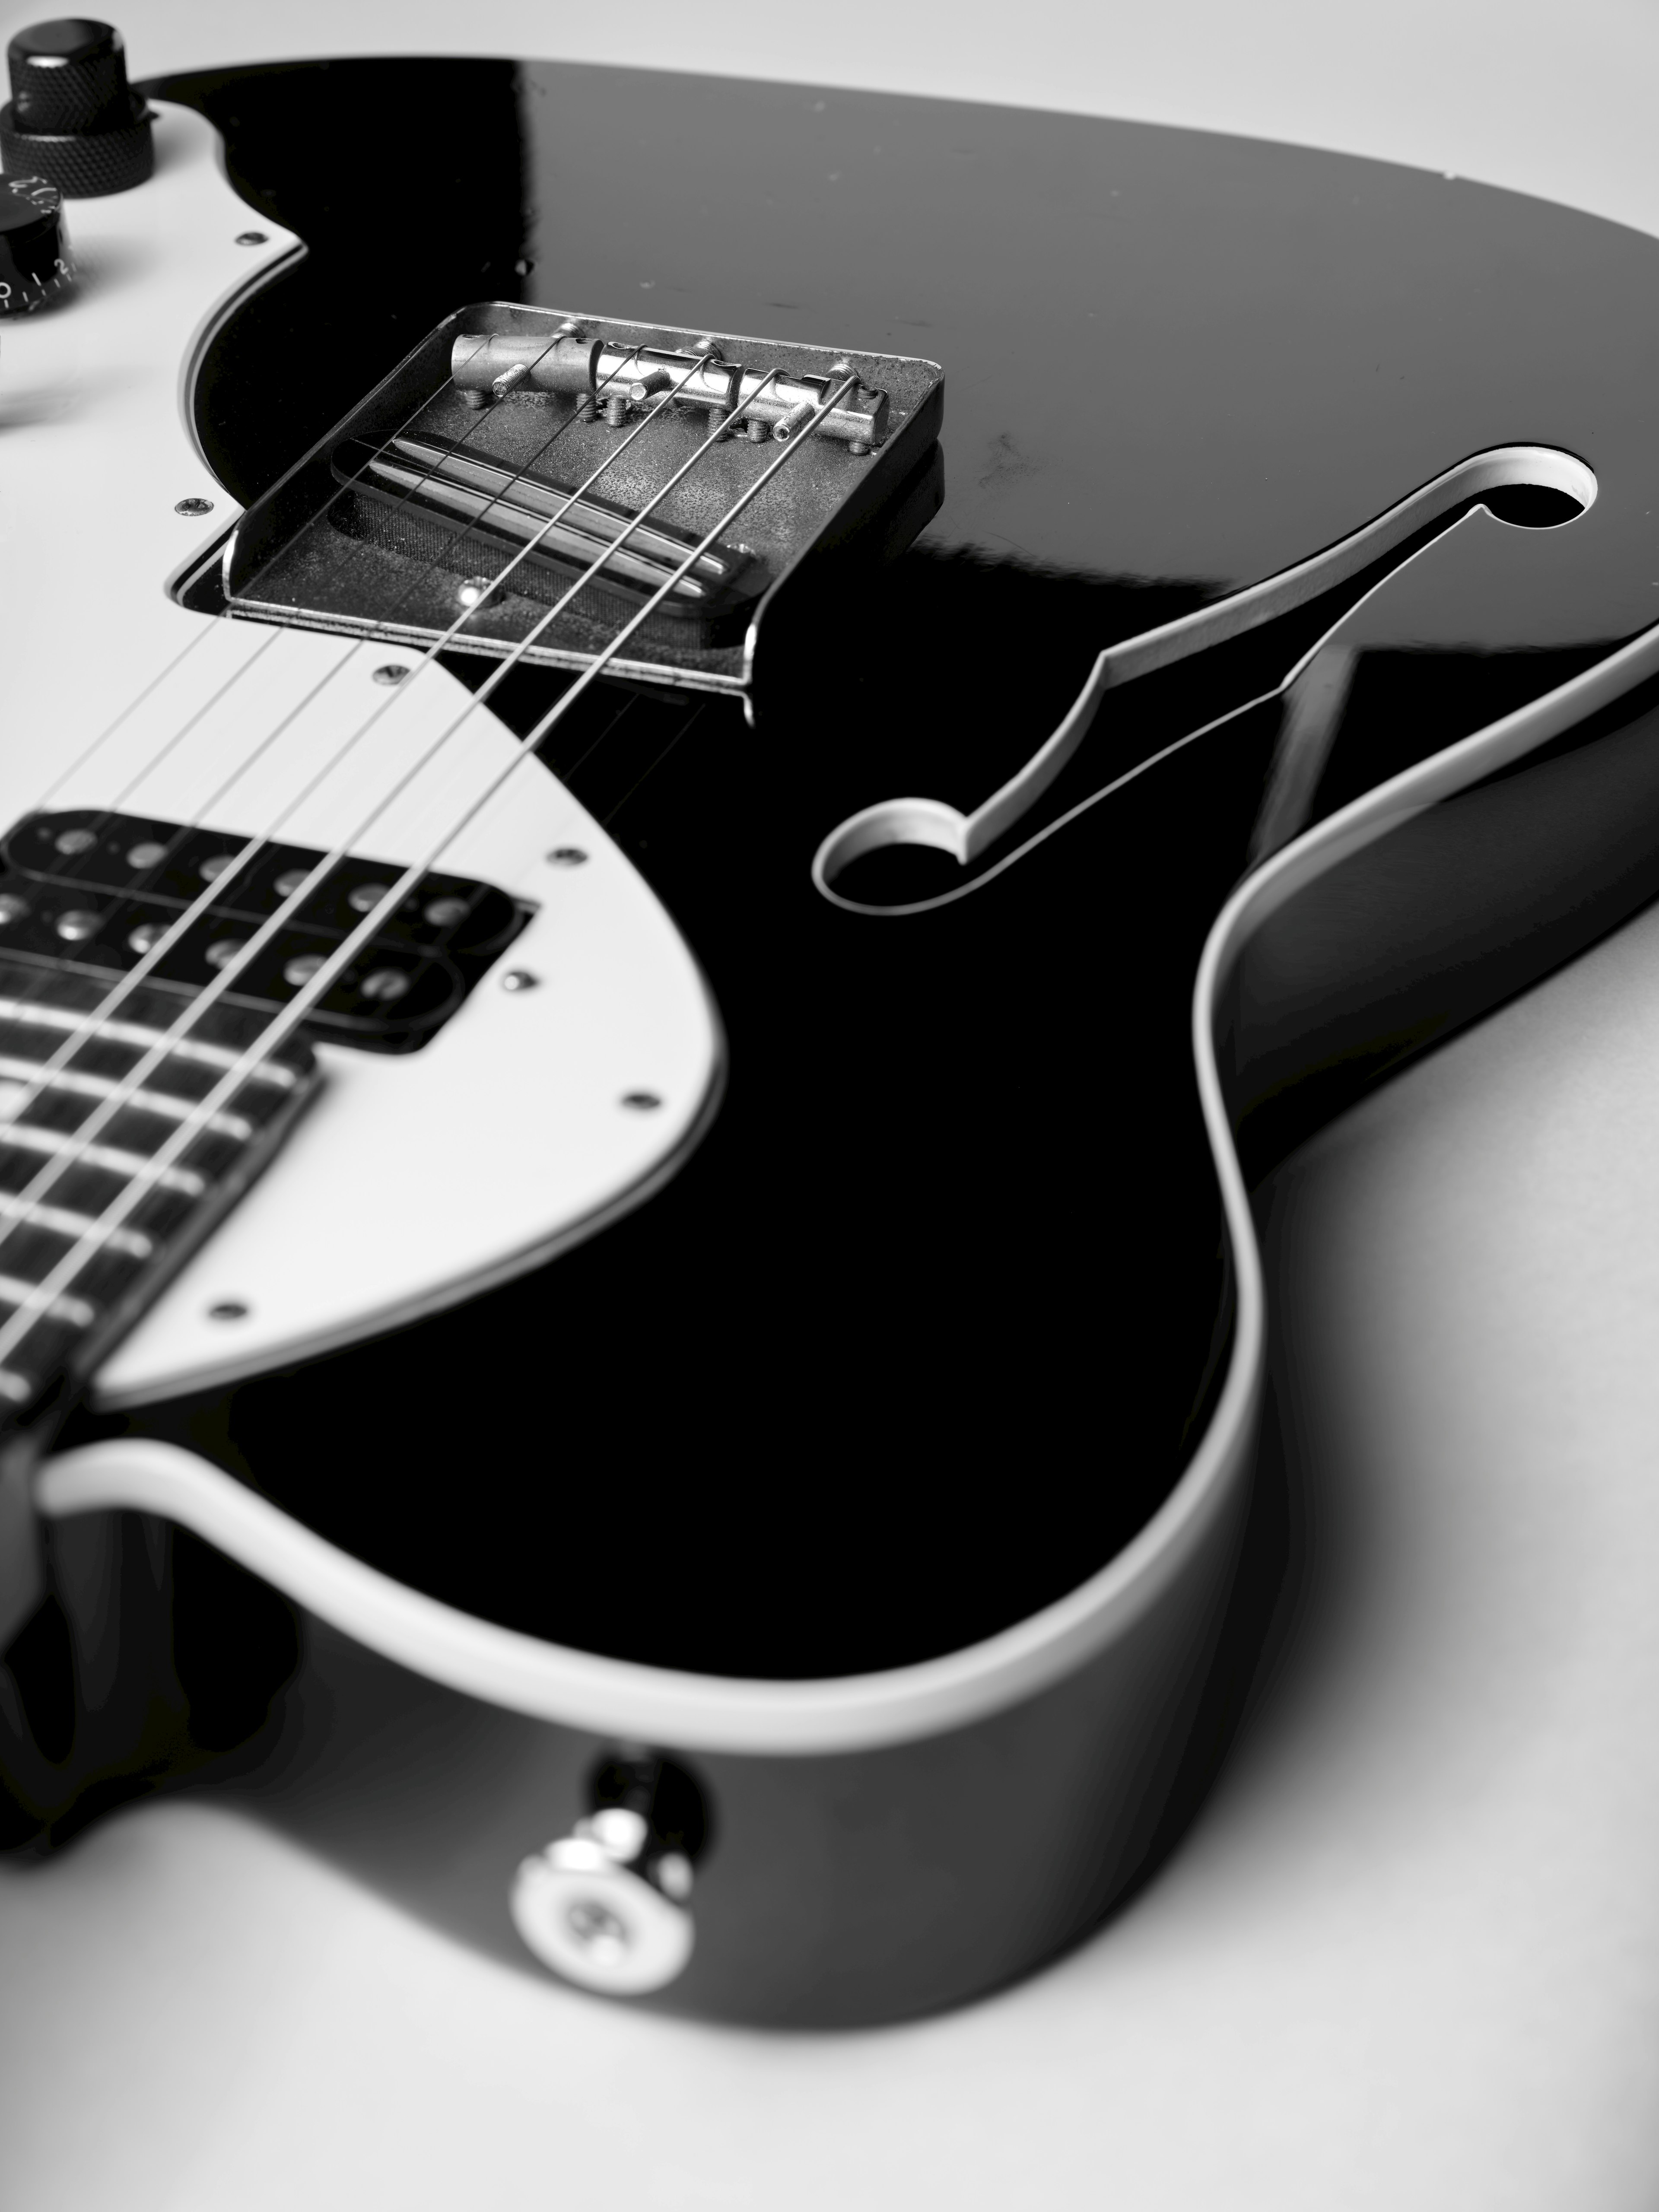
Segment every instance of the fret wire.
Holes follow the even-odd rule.
[[[542,741],[683,577],[779,471],[788,464],[858,380],[851,374],[821,402],[797,433],[596,659],[587,666],[525,739],[522,750],[421,860],[410,868],[266,1028],[197,1109],[194,1118],[200,1121],[235,1095],[246,1072],[287,1038],[373,935],[384,915],[391,913],[471,820],[536,755]],[[40,1307],[64,1290],[100,1246],[103,1233],[122,1224],[148,1190],[166,1174],[198,1133],[185,1122],[179,1127],[99,1218],[95,1229],[82,1237],[10,1321],[0,1326],[0,1363],[7,1359],[27,1334]],[[639,518],[642,521],[759,392],[731,413]],[[480,693],[430,750],[446,743],[479,702]],[[534,629],[518,650],[521,656],[538,632]],[[199,998],[186,1011],[192,1018],[203,1006]],[[762,383],[761,390],[780,373],[774,369]]]

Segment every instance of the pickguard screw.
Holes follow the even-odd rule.
[[[191,496],[175,502],[174,512],[181,515],[192,517],[204,515],[211,512],[213,508],[213,501],[198,496]]]
[[[573,846],[562,846],[551,850],[546,856],[550,862],[559,866],[574,866],[585,864],[589,856],[585,849]]]
[[[246,247],[256,247],[268,242],[268,234],[259,230],[248,230],[236,235],[234,241],[237,245]]]
[[[387,686],[394,686],[403,681],[410,672],[408,665],[398,664],[384,664],[373,670],[373,679],[375,683]]]
[[[540,979],[532,972],[522,969],[508,970],[502,977],[501,988],[510,993],[521,993],[537,988]]]
[[[636,1110],[652,1110],[660,1108],[663,1103],[661,1096],[644,1090],[623,1094],[621,1103],[625,1106]]]
[[[233,1298],[215,1302],[208,1310],[209,1317],[216,1321],[227,1322],[238,1321],[247,1317],[251,1310],[246,1303]]]

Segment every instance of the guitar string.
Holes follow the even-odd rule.
[[[40,1285],[33,1286],[0,1332],[0,1360],[6,1358],[133,1207],[216,1111],[221,1100],[238,1091],[253,1066],[300,1023],[477,813],[527,760],[621,648],[858,382],[854,374],[824,396],[783,448],[602,652],[591,661],[525,740],[522,750],[422,861],[401,877],[243,1054],[231,1071],[196,1108]],[[130,1099],[169,1047],[187,1035],[196,1018],[222,995],[321,880],[443,747],[544,630],[702,459],[717,445],[781,371],[775,368],[734,408],[590,568],[543,617],[416,764],[276,912],[201,994],[189,1001],[179,1019],[76,1132],[76,1145],[54,1158],[42,1178],[47,1186],[84,1154],[87,1143]]]
[[[356,640],[331,669],[218,787],[180,829],[161,859],[124,887],[123,897],[139,896],[153,885],[175,845],[203,824],[205,816],[266,751],[298,714],[307,710],[322,689],[372,640],[362,638]],[[292,634],[286,627],[277,627],[186,721],[131,775],[107,807],[98,815],[100,829],[106,827],[143,783],[269,650]],[[213,634],[210,624],[199,629],[191,641],[82,755],[57,777],[18,819],[45,811],[52,797],[78,774],[119,726],[172,675],[185,659]],[[340,562],[324,574],[323,583],[334,583],[357,559],[371,557],[370,548],[343,550]],[[394,438],[406,432],[438,396],[454,385],[453,373],[437,393],[421,402],[390,434]],[[362,477],[362,468],[346,483],[338,485],[314,520],[326,516]],[[569,427],[568,421],[556,429],[511,481],[516,483]],[[394,611],[441,562],[435,559],[428,562],[393,603]],[[400,507],[414,500],[418,489],[439,471],[435,464],[395,504]],[[448,454],[459,453],[474,434],[470,429],[466,437],[448,445]],[[98,916],[100,922],[118,908],[118,901]],[[538,362],[559,341],[556,337],[537,359]],[[499,494],[486,505],[485,513],[506,494]],[[98,886],[86,885],[84,890],[95,895]],[[24,1002],[35,1003],[38,994],[30,994]],[[461,537],[472,534],[470,524]]]
[[[113,988],[34,1072],[29,1082],[7,1100],[8,1118],[15,1121],[48,1086],[52,1079],[117,1008],[149,976],[202,916],[217,904],[227,880],[234,880],[271,841],[270,831],[279,828],[356,746],[394,702],[385,701],[267,829],[248,842],[213,878],[207,888],[145,951],[133,969],[125,971]],[[190,834],[300,714],[309,707],[324,687],[370,639],[356,640],[348,652],[239,765],[234,772],[198,809],[194,821],[185,824],[182,834]],[[499,588],[520,560],[529,556],[570,508],[600,478],[638,434],[643,432],[696,371],[694,368],[627,436],[610,450],[601,465],[572,492],[532,539],[509,562],[492,588]],[[131,781],[116,803],[117,808],[189,730],[198,723],[268,648],[290,633],[279,628],[185,725]],[[28,1226],[27,1211],[42,1181],[43,1170],[21,1194],[0,1194],[0,1213],[10,1213],[10,1221],[0,1222],[0,1245],[14,1230]],[[99,917],[100,923],[153,882],[166,860],[166,856],[155,868],[122,888],[118,896]],[[439,654],[477,610],[470,606],[420,659],[410,675],[416,675]],[[569,427],[569,419],[538,447],[525,468],[514,472],[512,482],[516,483]],[[22,1005],[39,1004],[47,994],[52,972],[47,969],[32,991],[22,997]],[[596,391],[626,373],[626,361],[607,376]],[[416,577],[410,590],[443,563],[434,560]],[[502,492],[487,502],[484,514],[506,495]],[[458,543],[472,535],[471,525],[459,535]],[[630,349],[626,360],[636,359],[641,348]],[[393,602],[394,608],[403,604],[406,592]],[[75,1162],[66,1158],[65,1168]]]
[[[179,829],[157,861],[125,886],[121,896],[96,916],[100,927],[127,900],[152,888],[177,845],[202,826],[207,815],[255,764],[292,723],[370,640],[357,639],[311,690]],[[290,632],[280,626],[274,630],[191,716],[132,775],[108,807],[97,813],[98,830],[106,829],[131,796],[245,676]],[[33,1088],[9,1101],[12,1119],[39,1097],[40,1086],[70,1060],[95,1030],[97,1024],[152,971],[166,950],[156,946],[155,960],[141,959],[137,971],[127,971],[124,981],[64,1042],[37,1073]],[[210,623],[198,629],[191,640],[57,778],[18,818],[45,811],[52,798],[86,766],[110,738],[214,631]],[[15,1000],[23,1006],[38,1006],[49,997],[54,971],[49,968],[40,972]],[[437,392],[419,403],[391,434],[394,438],[408,429],[442,392],[454,386],[453,371]],[[325,574],[324,583],[337,581],[356,559],[368,556],[368,548],[343,551],[340,562]],[[317,519],[326,516],[362,477],[361,468],[325,501]],[[569,426],[562,423],[511,481],[516,483]],[[414,580],[394,603],[394,609],[441,563],[434,559]],[[21,1225],[15,1210],[24,1203],[20,1198],[0,1193],[0,1209],[14,1209],[14,1225]],[[405,505],[437,469],[426,471],[396,504]],[[459,452],[482,424],[447,447],[450,453]],[[532,370],[560,341],[556,335],[531,366]],[[95,898],[97,886],[87,885],[84,890]],[[0,1228],[0,1243],[9,1231]],[[635,348],[628,358],[636,357],[640,349]],[[624,373],[620,364],[612,377]]]
[[[823,398],[778,455],[752,482],[645,604],[530,732],[520,750],[420,860],[410,866],[306,986],[275,1017],[98,1217],[41,1283],[33,1287],[0,1331],[0,1375],[10,1375],[3,1364],[79,1273],[227,1102],[235,1097],[256,1066],[283,1042],[374,935],[383,917],[388,916],[504,786],[538,757],[538,747],[619,650],[779,471],[789,463],[858,380],[853,375]],[[720,441],[724,423],[684,465],[689,469]],[[459,728],[478,702],[474,699],[439,744]],[[745,410],[757,392],[725,419],[727,424]],[[23,1377],[9,1377],[14,1388],[28,1388]],[[193,1000],[188,1011],[194,1014],[202,1002]]]
[[[95,1033],[98,1025],[165,956],[171,945],[178,943],[200,915],[217,902],[220,885],[247,862],[249,856],[270,843],[268,832],[248,842],[236,866],[222,870],[189,908],[139,962],[136,969],[127,971],[115,990],[110,993],[36,1074],[30,1087],[9,1102],[9,1117],[14,1120],[49,1082],[52,1074],[72,1057],[79,1044]],[[123,1086],[104,1103],[107,1110],[95,1109],[71,1133],[78,1141],[45,1163],[19,1195],[11,1200],[12,1218],[0,1224],[0,1245],[15,1229],[27,1226],[27,1208],[82,1159],[86,1144],[127,1100],[123,1092],[136,1090],[162,1060],[171,1042],[188,1033],[189,1020],[182,1020],[159,1037],[154,1048],[130,1071]],[[567,500],[537,534],[507,565],[495,582],[499,588],[521,560],[528,556],[575,501],[612,465],[622,452],[657,418],[701,365],[700,362],[653,407],[628,438],[609,450],[603,463]],[[602,568],[615,550],[652,511],[648,507],[576,583],[524,642],[520,654],[514,654],[472,702],[477,704],[530,645],[539,630],[560,611],[593,574]],[[278,829],[327,777],[345,754],[393,706],[394,699],[383,702],[340,752],[337,752],[270,826]],[[343,848],[325,858],[270,920],[271,932],[304,902],[316,884],[343,856],[347,848]],[[187,1004],[197,1012],[216,1000],[258,951],[257,944],[244,949],[244,957],[220,970],[215,983]],[[428,651],[414,672],[418,674],[476,611],[476,606],[468,608]],[[630,358],[637,356],[640,348],[630,349]],[[673,487],[672,479],[659,498]],[[396,798],[398,786],[385,803]],[[398,696],[408,689],[406,684],[399,687]],[[620,367],[612,375],[624,373]]]

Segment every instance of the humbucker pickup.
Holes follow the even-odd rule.
[[[261,843],[243,866],[235,866],[251,842],[239,835],[82,809],[26,817],[0,843],[0,957],[97,977],[120,975],[169,937],[145,981],[149,988],[193,998],[296,893],[325,856],[315,849]],[[385,1053],[419,1048],[444,1024],[530,917],[526,908],[501,890],[454,875],[426,875],[304,1019],[305,1035]],[[404,872],[400,864],[352,856],[338,860],[222,996],[224,1005],[269,1012],[289,1003]],[[183,929],[180,918],[219,880],[225,888]]]
[[[384,526],[407,534],[416,519],[453,535],[443,557],[451,568],[477,568],[485,548],[523,555],[508,586],[538,598],[561,597],[590,567],[604,562],[593,589],[641,605],[665,585],[670,588],[654,614],[699,623],[714,638],[751,606],[769,580],[764,567],[743,547],[710,546],[677,577],[700,542],[696,534],[656,520],[643,523],[627,507],[527,471],[515,471],[471,453],[411,436],[394,436],[380,446],[350,438],[334,447],[331,459],[337,481],[382,511]]]

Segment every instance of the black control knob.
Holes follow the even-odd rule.
[[[88,19],[58,19],[33,26],[14,35],[7,50],[13,100],[0,111],[0,164],[9,179],[43,178],[66,197],[99,197],[121,191],[148,179],[154,167],[151,118],[142,100],[129,88],[122,39],[112,26]]]
[[[57,188],[42,177],[9,174],[0,178],[0,316],[33,311],[58,295],[71,281],[72,270],[60,212],[60,197]]]

